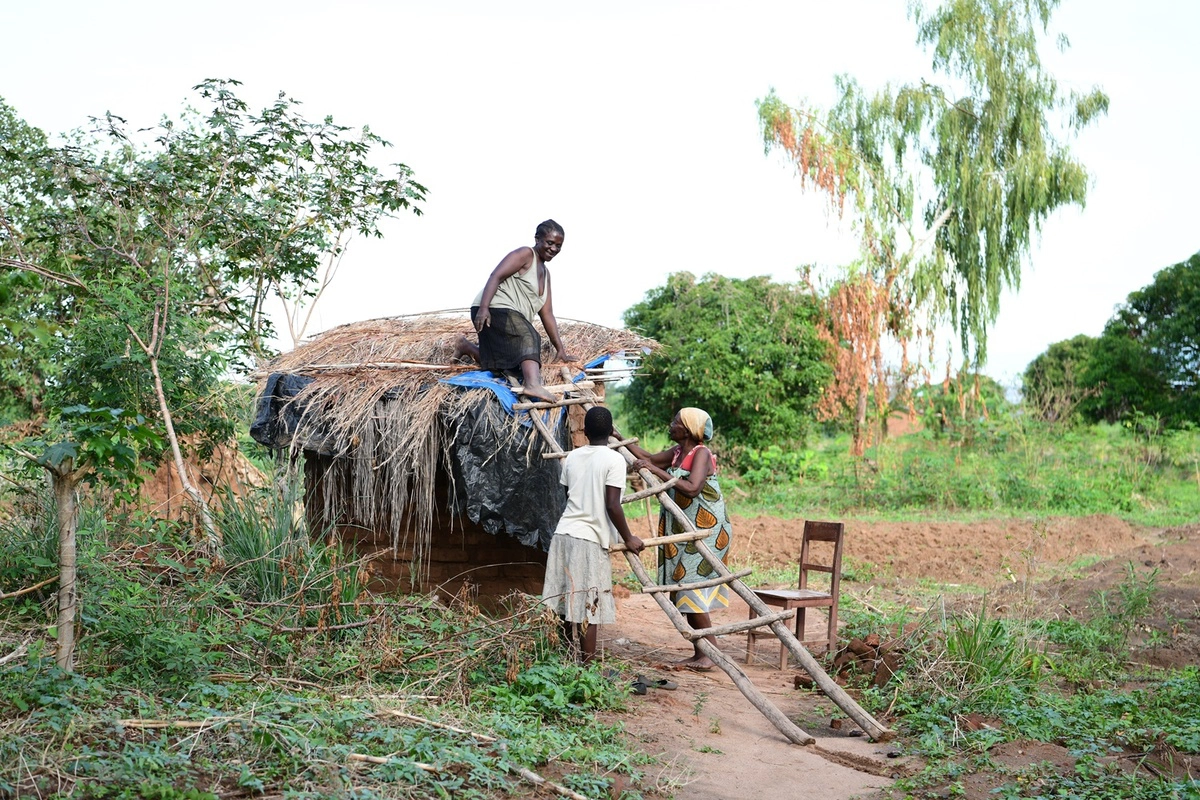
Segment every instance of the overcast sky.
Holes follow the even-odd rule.
[[[39,2],[0,0],[0,94],[30,123],[52,133],[69,130],[108,110],[144,126],[178,110],[204,78],[233,77],[245,83],[241,95],[260,108],[282,90],[303,101],[309,116],[370,127],[396,145],[389,158],[406,162],[430,192],[424,215],[389,222],[382,242],[354,242],[310,332],[354,320],[467,305],[505,252],[531,242],[535,224],[551,216],[566,228],[565,247],[552,266],[557,315],[619,326],[622,312],[674,271],[794,279],[797,265],[812,263],[831,268],[855,256],[856,242],[848,227],[826,217],[818,197],[804,195],[789,166],[763,153],[753,102],[774,86],[785,101],[831,102],[833,75],[848,72],[869,88],[930,77],[928,56],[916,48],[903,0],[820,2],[339,2]],[[1200,46],[1200,4],[1189,0],[1065,0],[1051,24],[1073,43],[1065,54],[1049,51],[1045,58],[1064,87],[1085,90],[1099,84],[1111,97],[1110,114],[1082,135],[1075,148],[1095,179],[1087,207],[1059,212],[1047,224],[1017,293],[1006,296],[989,344],[988,373],[1010,385],[1046,344],[1081,333],[1098,334],[1117,303],[1161,269],[1200,250]]]

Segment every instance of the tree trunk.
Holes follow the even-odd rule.
[[[852,439],[852,455],[856,457],[862,457],[865,451],[865,423],[869,388],[859,386],[858,393]]]
[[[51,471],[53,489],[57,510],[59,534],[59,564],[57,634],[57,665],[67,672],[72,672],[74,667],[75,623],[78,613],[76,532],[78,519],[78,507],[76,491],[78,477],[73,470],[73,460],[67,459],[60,467]]]
[[[167,403],[156,356],[148,352],[150,368],[154,379],[155,390],[171,450],[182,487],[199,514],[205,538],[204,549],[209,558],[220,560],[220,536],[209,508],[201,493],[190,480],[182,455],[170,410]]]

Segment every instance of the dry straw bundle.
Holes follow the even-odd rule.
[[[376,530],[390,532],[395,549],[412,549],[415,560],[425,563],[436,513],[435,482],[440,464],[451,477],[448,448],[461,421],[482,402],[494,406],[481,416],[489,429],[481,433],[495,438],[497,451],[519,437],[534,439],[518,419],[503,413],[493,394],[485,389],[471,389],[442,384],[439,380],[479,368],[475,364],[449,363],[459,336],[475,337],[467,311],[462,310],[362,321],[334,328],[263,365],[257,374],[262,379],[273,373],[297,374],[313,379],[289,404],[300,413],[292,448],[332,454],[336,479],[323,481],[325,511]],[[565,348],[582,359],[573,369],[598,357],[657,348],[656,342],[625,331],[577,321],[559,320],[559,330]],[[560,364],[543,336],[543,373],[546,384],[561,383]]]

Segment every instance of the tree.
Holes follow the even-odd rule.
[[[222,404],[221,377],[267,354],[272,328],[263,306],[272,295],[295,307],[318,294],[317,272],[335,264],[353,235],[380,236],[379,221],[406,209],[418,213],[426,192],[403,163],[380,170],[369,157],[388,144],[365,127],[357,131],[326,120],[311,123],[298,112],[299,103],[285,95],[256,115],[234,93],[235,81],[208,81],[196,87],[207,113],[189,110],[178,120],[164,119],[147,138],[126,133],[124,120],[109,114],[92,133],[77,133],[68,146],[55,147],[0,102],[0,126],[17,134],[7,146],[0,184],[0,262],[7,284],[33,287],[36,303],[20,292],[1,293],[0,318],[14,342],[30,310],[43,312],[48,346],[37,354],[53,367],[54,380],[39,383],[39,401],[45,404],[44,433],[18,450],[51,473],[57,498],[70,502],[80,481],[102,481],[120,489],[135,483],[144,460],[157,461],[166,445],[205,530],[204,547],[216,557],[219,538],[205,501],[190,479],[183,457],[182,435],[195,433],[201,444],[228,437],[231,421]],[[6,350],[0,336],[0,359],[31,359],[26,350]],[[73,511],[59,510],[64,525],[73,526]],[[62,581],[59,596],[72,597],[73,587]]]
[[[1161,418],[1164,424],[1175,428],[1188,422],[1200,423],[1200,252],[1190,258],[1158,272],[1149,285],[1131,293],[1107,324],[1083,371],[1082,380],[1095,393],[1081,405],[1081,411],[1094,420],[1119,421],[1135,412]]]
[[[1073,418],[1080,403],[1095,393],[1095,389],[1084,384],[1084,375],[1088,372],[1098,340],[1083,333],[1072,338],[1053,343],[1046,350],[1029,363],[1023,375],[1023,400],[1027,409],[1038,417],[1048,422],[1067,421]]]
[[[965,360],[979,367],[986,361],[987,330],[997,316],[1002,289],[1017,286],[1033,238],[1053,211],[1065,205],[1084,205],[1088,180],[1086,169],[1072,156],[1067,142],[1108,108],[1108,97],[1101,91],[1063,93],[1042,67],[1038,43],[1059,0],[949,0],[931,11],[916,2],[909,8],[918,28],[917,42],[932,50],[932,69],[940,82],[927,80],[869,93],[848,75],[835,80],[839,99],[828,112],[805,104],[790,108],[772,91],[757,104],[766,151],[779,150],[794,164],[802,186],[823,192],[836,214],[849,214],[860,236],[861,259],[845,280],[871,299],[857,327],[866,343],[840,342],[857,353],[859,372],[874,369],[876,383],[885,380],[877,350],[888,335],[903,342],[947,320],[957,332]]]
[[[715,427],[730,445],[754,447],[802,442],[809,428],[816,401],[830,374],[826,345],[816,334],[817,302],[800,286],[773,283],[764,277],[732,279],[710,274],[698,280],[688,272],[670,274],[665,285],[649,291],[645,299],[625,312],[625,325],[660,342],[664,348],[648,356],[624,397],[633,425],[640,429],[663,428],[679,407],[699,406],[713,417]]]
[[[47,284],[30,272],[1,270],[0,275],[0,396],[0,421],[7,422],[39,415],[42,410],[43,394],[47,383],[53,379],[55,365],[50,353],[68,315],[67,298],[56,286]],[[0,254],[7,250],[14,239],[33,235],[27,225],[45,212],[47,199],[41,190],[52,177],[45,172],[46,165],[41,157],[48,148],[46,134],[22,121],[0,98]]]

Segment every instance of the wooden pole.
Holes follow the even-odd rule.
[[[554,402],[546,402],[542,401],[534,402],[518,402],[513,405],[513,410],[547,409],[573,405],[580,405],[592,403],[594,399],[583,397],[561,399]]]
[[[656,486],[650,486],[643,490],[622,498],[621,503],[624,504],[651,497],[659,494],[674,486],[678,481],[679,477],[673,477],[668,481],[661,483]]]
[[[645,586],[641,589],[643,593],[681,591],[691,589],[706,588],[729,583],[733,580],[748,576],[753,572],[753,568],[748,568],[728,576],[724,576],[686,584],[677,584]]]
[[[715,626],[692,631],[692,633],[684,633],[685,637],[693,640],[710,636],[718,636],[736,633],[768,625],[775,621],[794,618],[797,609],[790,609],[777,612],[767,617],[757,617],[720,626]]]

